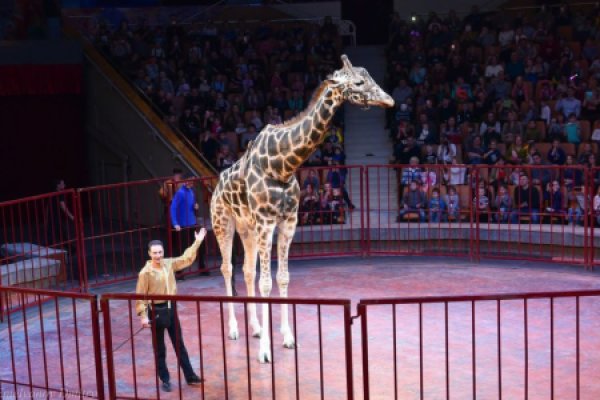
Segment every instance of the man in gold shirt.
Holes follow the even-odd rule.
[[[151,320],[155,324],[156,340],[154,348],[156,352],[159,376],[164,391],[171,391],[169,372],[166,363],[166,349],[164,341],[164,331],[167,330],[186,380],[189,385],[194,385],[202,383],[202,379],[195,374],[189,360],[188,354],[184,344],[181,327],[176,312],[170,301],[162,301],[137,300],[136,305],[136,312],[140,319],[143,327],[151,327]],[[164,248],[162,242],[158,240],[151,241],[148,246],[150,259],[140,271],[135,293],[149,296],[156,295],[175,295],[177,291],[174,273],[191,265],[195,259],[199,248],[206,235],[206,229],[202,228],[199,232],[194,232],[195,242],[178,258],[164,258]]]

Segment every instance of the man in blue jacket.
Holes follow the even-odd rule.
[[[184,228],[194,228],[197,224],[196,212],[200,209],[196,199],[194,189],[194,181],[189,180],[190,176],[188,179],[176,192],[171,202],[170,211],[171,222],[173,230],[173,252],[180,252],[185,246],[184,238],[188,238],[193,230]],[[206,268],[204,255],[205,251],[205,246],[204,242],[198,250],[197,258],[199,262],[199,269],[203,270]],[[182,273],[176,273],[176,278],[182,280],[184,278]]]

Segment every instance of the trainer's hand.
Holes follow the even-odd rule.
[[[180,225],[175,225],[174,228],[176,231],[181,231],[181,229]]]
[[[203,241],[205,237],[207,232],[205,228],[201,228],[198,232],[195,232],[195,240],[199,242],[201,242]]]
[[[151,326],[149,319],[146,317],[141,319],[141,324],[143,328],[150,328]]]

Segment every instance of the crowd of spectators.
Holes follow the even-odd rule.
[[[600,216],[600,196],[591,197],[600,183],[600,171],[595,169],[600,133],[600,7],[575,9],[562,5],[521,12],[480,12],[476,6],[462,19],[452,11],[443,17],[431,12],[427,17],[404,20],[396,13],[392,18],[388,45],[386,86],[397,104],[387,115],[387,122],[394,145],[392,162],[401,165],[398,221],[410,219],[437,221],[454,219],[449,197],[459,193],[459,204],[477,212],[481,220],[504,222],[567,222],[582,224],[586,210]]]
[[[204,156],[219,171],[230,167],[266,124],[280,124],[304,110],[311,98],[312,93],[324,78],[336,68],[339,61],[341,41],[335,24],[327,17],[322,24],[300,22],[283,24],[267,23],[244,25],[203,23],[182,25],[174,17],[164,26],[147,26],[143,23],[133,26],[124,19],[115,30],[106,24],[99,24],[94,36],[97,47],[113,61],[152,102],[170,124],[178,129]],[[307,164],[314,166],[343,164],[343,116],[338,113],[323,147],[313,154]]]

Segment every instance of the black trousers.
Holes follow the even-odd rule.
[[[175,305],[173,303],[169,309],[167,303],[151,306],[149,312],[149,317],[152,322],[153,336],[153,348],[155,352],[156,359],[159,378],[163,382],[170,382],[170,377],[166,362],[165,330],[167,331],[186,381],[190,378],[195,375],[183,340],[182,332]]]

